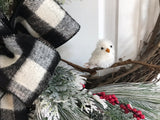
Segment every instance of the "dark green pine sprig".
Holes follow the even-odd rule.
[[[0,0],[0,10],[4,12],[4,14],[7,14],[5,15],[10,16],[13,11],[13,7],[12,9],[13,5],[13,0]]]

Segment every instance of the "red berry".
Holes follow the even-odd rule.
[[[108,97],[110,95],[105,95],[105,97]]]
[[[111,99],[110,102],[113,103],[116,101],[113,99]]]
[[[125,114],[128,114],[129,112],[129,110],[127,108],[125,111]]]
[[[136,118],[138,116],[135,114],[133,114],[133,117]]]
[[[110,103],[113,105],[117,104],[113,102],[114,103]]]
[[[136,112],[138,115],[142,115],[142,112],[140,110]]]
[[[104,99],[107,101],[109,101],[109,99],[107,98]]]
[[[137,120],[140,120],[139,116],[138,118],[137,116]]]
[[[135,113],[138,111],[136,110],[138,109],[134,108],[131,110]]]
[[[104,99],[103,96],[100,96],[100,99]]]
[[[140,117],[141,119],[145,119],[145,115],[140,115]]]
[[[119,98],[115,98],[113,99],[117,101],[118,99]]]
[[[111,101],[112,99],[112,97],[110,96],[108,96],[108,100]]]
[[[101,94],[104,98],[105,96],[105,92],[101,92]]]
[[[82,84],[82,87],[85,88],[85,84]]]
[[[114,95],[114,94],[110,96],[115,99],[117,97]]]
[[[130,110],[132,110],[132,108],[130,104],[127,104],[127,108]]]
[[[119,101],[117,100],[114,102],[117,104],[119,104]]]
[[[126,106],[122,104],[120,104],[120,108],[122,109],[126,109]]]

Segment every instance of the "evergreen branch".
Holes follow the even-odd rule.
[[[49,81],[48,88],[41,94],[37,100],[36,109],[35,118],[38,118],[38,120],[50,119],[55,120],[60,120],[58,119],[67,120],[87,120],[89,119],[89,115],[91,111],[95,111],[96,113],[96,106],[93,99],[90,96],[87,92],[89,92],[85,89],[83,89],[82,84],[85,84],[84,77],[81,76],[75,73],[78,73],[74,70],[61,67],[57,67],[55,70],[53,78]],[[82,98],[83,96],[83,100]]]
[[[0,10],[4,12],[4,14],[8,15],[6,16],[11,16],[12,10],[13,12],[12,6],[13,4],[13,0],[1,0],[0,3]]]
[[[158,119],[160,116],[160,99],[159,92],[160,94],[160,89],[158,84],[153,84],[133,83],[128,83],[126,84],[121,84],[109,85],[102,87],[97,88],[90,90],[93,92],[99,92],[103,91],[107,93],[108,94],[114,94],[117,96],[120,103],[131,104],[132,106],[132,108],[136,108],[141,111],[145,115],[147,120],[158,120]],[[115,109],[111,108],[108,112],[114,111],[116,109],[117,111],[118,111],[114,105]],[[120,120],[122,120],[121,118]]]

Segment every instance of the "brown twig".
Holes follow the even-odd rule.
[[[129,59],[128,60],[120,62],[118,62],[112,65],[110,68],[121,66],[131,64],[139,64],[153,69],[157,71],[160,71],[160,66],[158,65],[154,65],[146,63],[139,61],[137,61]],[[92,75],[96,74],[97,72],[95,71],[99,70],[103,70],[105,68],[92,68],[94,69],[85,68],[75,64],[63,59],[61,59],[61,60],[69,65],[82,72],[87,72],[91,74]]]
[[[139,61],[135,61],[135,60],[128,59],[128,60],[116,63],[111,66],[111,67],[115,67],[129,64],[138,64],[151,68],[155,69],[156,71],[160,71],[160,66],[158,65],[154,65],[143,62]]]
[[[83,72],[87,72],[91,74],[92,75],[96,74],[97,72],[95,71],[103,69],[101,68],[95,68],[93,69],[85,68],[75,64],[63,59],[60,60],[62,61],[73,67],[77,70]]]

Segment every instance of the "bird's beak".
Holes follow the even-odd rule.
[[[108,47],[105,51],[109,53],[110,53],[110,49]]]

